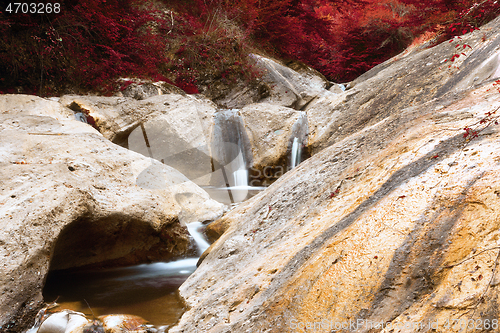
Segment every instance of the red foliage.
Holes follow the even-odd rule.
[[[136,77],[167,80],[176,84],[190,93],[197,93],[215,80],[228,84],[242,78],[252,78],[254,74],[246,57],[247,53],[260,49],[279,57],[302,61],[320,71],[331,80],[339,82],[349,81],[376,65],[404,50],[419,34],[439,35],[442,40],[471,31],[500,14],[500,2],[489,0],[479,2],[471,0],[357,0],[166,0],[159,2],[132,0],[49,0],[62,3],[61,13],[40,15],[0,13],[0,32],[4,38],[0,39],[0,91],[29,91],[41,94],[55,94],[69,88],[107,92],[119,89],[115,82],[118,77]]]
[[[68,84],[86,90],[109,90],[117,77],[125,74],[143,77],[153,77],[159,75],[158,67],[165,61],[162,51],[164,43],[160,33],[153,33],[148,25],[152,20],[156,22],[156,32],[166,31],[166,22],[158,16],[153,17],[155,11],[139,9],[132,0],[88,0],[84,1],[62,1],[62,9],[60,13],[43,15],[17,14],[8,15],[4,12],[0,18],[2,34],[7,37],[0,45],[0,60],[4,65],[0,69],[3,74],[11,78],[7,84],[26,87],[41,94],[50,94],[49,88],[60,88]]]

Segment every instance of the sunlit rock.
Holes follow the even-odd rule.
[[[56,102],[33,96],[0,95],[0,177],[2,181],[0,188],[0,258],[3,266],[0,275],[0,326],[9,328],[29,325],[42,301],[41,292],[48,270],[87,266],[117,266],[168,259],[184,253],[188,249],[189,235],[183,223],[195,220],[210,220],[222,214],[225,206],[209,198],[208,194],[175,169],[112,143],[90,125],[76,120],[73,111],[63,107]],[[146,182],[139,175],[150,168],[155,171]],[[148,181],[156,186],[147,186]]]
[[[147,325],[147,321],[140,317],[131,315],[108,315],[99,317],[103,324],[106,333],[121,333],[128,332],[141,333],[145,333],[149,332]]]

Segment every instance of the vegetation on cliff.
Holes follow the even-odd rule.
[[[125,87],[130,81],[115,81],[121,77],[145,78],[170,82],[190,93],[202,92],[215,82],[227,84],[237,81],[255,79],[260,74],[254,71],[247,55],[252,52],[265,53],[286,60],[299,60],[318,70],[331,80],[341,82],[352,80],[367,70],[400,52],[417,40],[431,40],[434,44],[453,36],[469,32],[500,14],[500,3],[492,0],[428,0],[424,1],[406,0],[278,0],[161,0],[156,1],[120,0],[48,0],[44,3],[60,3],[59,10],[40,12],[29,6],[14,6],[0,8],[0,93],[27,92],[43,95],[51,95],[71,91],[79,92],[86,91],[109,93]]]

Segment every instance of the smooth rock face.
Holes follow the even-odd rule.
[[[481,326],[498,324],[499,239],[500,203],[500,137],[498,125],[484,128],[484,113],[500,111],[500,92],[494,82],[496,70],[491,68],[471,86],[462,86],[474,69],[490,63],[500,40],[500,18],[480,30],[463,37],[460,43],[470,44],[473,49],[454,62],[459,68],[447,68],[441,61],[452,56],[455,43],[446,42],[434,48],[391,60],[377,67],[353,83],[354,87],[341,94],[325,94],[307,107],[315,155],[281,178],[264,192],[245,202],[215,223],[227,230],[206,252],[199,267],[179,289],[190,308],[170,332],[295,332],[318,328],[323,333],[337,330],[350,320],[356,323],[343,331],[370,332],[428,332],[463,332],[463,327],[450,325],[454,319],[481,320]],[[479,130],[477,138],[464,137],[465,126]],[[384,323],[385,330],[373,325]]]
[[[154,123],[156,117],[166,116],[188,133],[190,129],[185,127],[195,121],[201,124],[204,131],[210,131],[211,122],[215,109],[215,104],[204,98],[172,93],[163,95],[153,96],[144,100],[138,100],[128,97],[79,96],[67,95],[60,98],[59,102],[63,105],[77,112],[81,110],[88,113],[95,121],[97,129],[108,139],[127,148],[127,139],[131,132],[137,129],[141,124]],[[183,123],[187,115],[189,116],[196,115],[190,123]]]
[[[214,104],[204,98],[175,94],[168,94],[137,101],[131,98],[117,97],[85,96],[63,96],[59,102],[76,110],[81,109],[88,110],[89,115],[95,119],[98,130],[108,139],[120,145],[145,156],[153,158],[176,169],[199,185],[208,184],[212,170],[210,155],[210,135],[213,125],[213,118],[216,111]]]
[[[265,103],[258,103],[245,106],[240,112],[248,139],[253,157],[250,173],[250,179],[256,183],[251,185],[269,185],[284,174],[290,167],[290,162],[288,159],[291,153],[294,135],[301,136],[296,128],[296,124],[301,117],[305,116],[305,113],[281,106]],[[307,143],[307,140],[303,134],[301,139]]]
[[[255,70],[259,72],[262,76],[257,83],[251,85],[245,84],[238,84],[222,96],[208,96],[219,105],[225,108],[242,108],[250,104],[259,103],[266,103],[288,107],[300,110],[326,89],[330,84],[322,74],[305,65],[295,62],[290,63],[286,65],[278,62],[278,61],[255,54],[249,55],[255,63]]]
[[[263,73],[263,81],[267,83],[271,88],[269,96],[259,101],[261,102],[280,105],[290,107],[299,110],[321,93],[328,86],[328,81],[318,73],[304,66],[300,68],[301,72],[293,70],[292,68],[285,66],[271,59],[256,55],[252,55],[256,62],[258,67]]]
[[[0,254],[2,269],[0,273],[0,324],[2,332],[16,332],[30,323],[41,301],[41,291],[48,270],[84,266],[122,265],[170,258],[186,251],[189,242],[187,230],[181,223],[214,219],[223,212],[224,206],[210,199],[208,194],[174,169],[112,143],[91,126],[75,120],[73,111],[62,107],[60,103],[32,96],[14,95],[1,95],[0,100],[0,167]]]

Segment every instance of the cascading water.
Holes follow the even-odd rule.
[[[199,222],[193,222],[186,225],[194,241],[197,252],[191,257],[168,262],[163,262],[100,270],[71,270],[51,272],[48,277],[44,290],[44,300],[51,301],[58,299],[61,308],[82,312],[88,315],[102,315],[116,313],[127,313],[137,315],[142,317],[158,327],[175,323],[185,310],[183,303],[176,292],[178,288],[195,270],[199,257],[209,246],[202,233],[203,224]],[[88,308],[87,302],[90,306],[92,311]]]
[[[308,125],[307,116],[305,112],[301,112],[301,113],[294,125],[292,127],[291,139],[289,145],[289,152],[288,169],[292,169],[296,167],[305,159],[306,155],[305,148],[307,144],[308,134]]]
[[[252,157],[248,147],[250,146],[241,117],[238,110],[227,110],[217,112],[214,118],[214,125],[212,135],[211,145],[212,159],[212,177],[210,183],[211,187],[204,187],[212,197],[219,201],[229,204],[243,201],[248,198],[249,192],[255,189],[249,186],[249,177],[248,166],[251,162]]]
[[[301,161],[301,151],[299,141],[300,140],[296,137],[294,137],[292,146],[291,157],[291,169],[295,168]]]
[[[200,222],[193,222],[186,225],[190,234],[193,238],[200,255],[211,245],[205,240],[205,238],[200,230],[203,229],[203,224]]]

